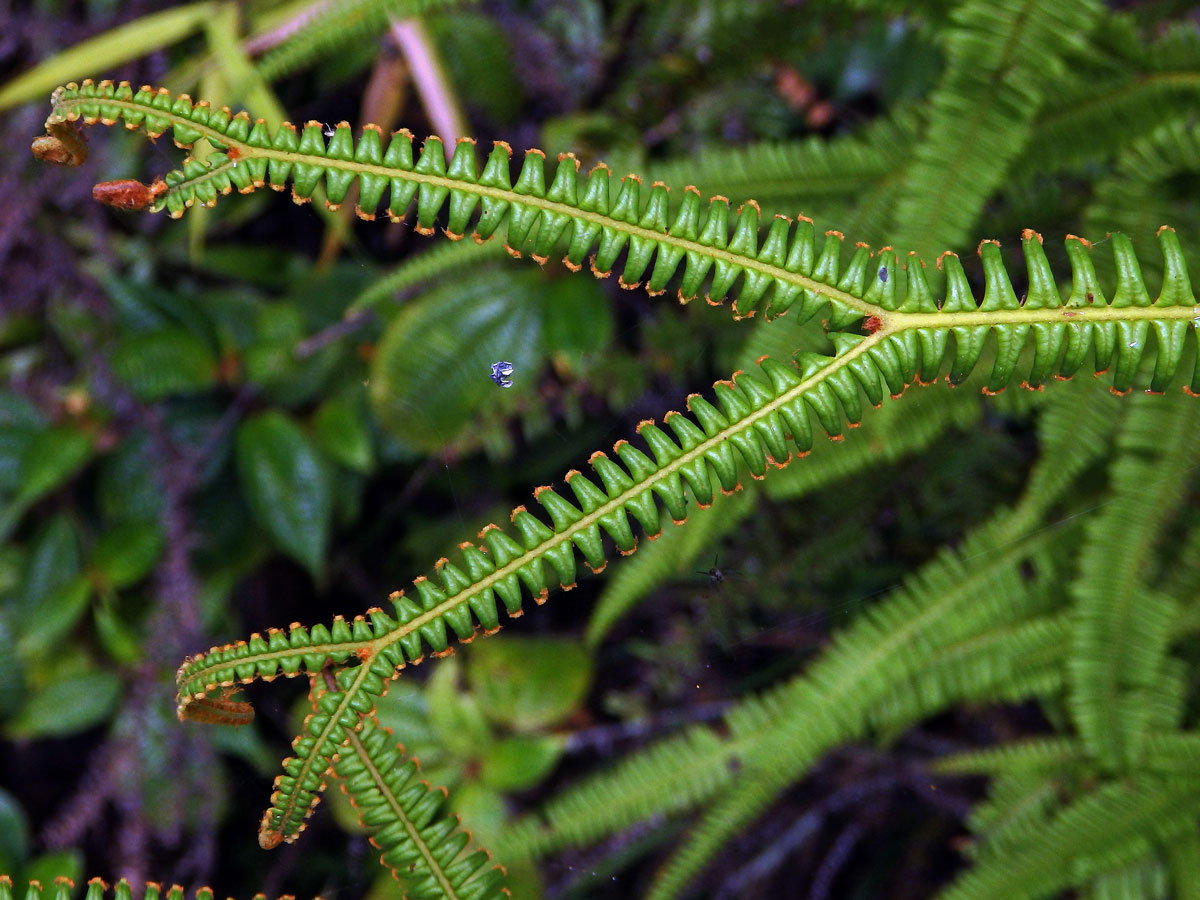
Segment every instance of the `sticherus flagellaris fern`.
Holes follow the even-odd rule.
[[[182,147],[204,138],[216,151],[148,185],[124,181],[97,186],[98,200],[177,215],[196,202],[212,205],[224,194],[290,186],[296,202],[305,202],[322,183],[329,203],[338,205],[357,181],[360,216],[405,219],[414,203],[417,230],[487,241],[505,229],[506,248],[515,256],[525,250],[541,264],[560,252],[567,267],[606,276],[618,267],[621,286],[660,294],[672,286],[683,303],[703,294],[715,306],[730,298],[733,316],[827,313],[835,355],[799,354],[793,366],[767,358],[715,386],[715,403],[692,394],[686,414],[673,411],[638,428],[645,450],[625,441],[591,455],[589,476],[573,469],[565,478],[571,496],[544,485],[533,493],[543,515],[518,506],[508,530],[492,525],[461,546],[459,561],[438,560],[432,577],[415,578],[412,591],[347,622],[276,630],[188,659],[178,671],[180,717],[213,722],[243,722],[251,711],[232,696],[245,682],[304,674],[325,681],[314,687],[314,708],[277,783],[259,835],[265,848],[296,839],[331,770],[369,793],[361,805],[394,838],[403,804],[389,801],[385,783],[364,774],[389,756],[369,721],[374,704],[400,668],[500,627],[500,603],[511,617],[521,614],[525,593],[541,604],[553,586],[574,587],[579,554],[593,572],[606,567],[606,538],[624,555],[637,549],[634,523],[651,539],[661,532],[664,513],[677,524],[686,520],[688,497],[702,508],[713,501],[712,476],[725,494],[739,489],[742,467],[756,478],[811,449],[817,427],[835,440],[862,417],[862,396],[875,406],[915,381],[963,383],[994,342],[984,391],[997,393],[1015,380],[1038,390],[1049,378],[1070,378],[1090,359],[1097,372],[1110,371],[1114,393],[1128,393],[1151,346],[1156,350],[1148,390],[1164,392],[1190,357],[1183,390],[1200,393],[1195,337],[1200,316],[1178,240],[1169,227],[1158,231],[1165,275],[1157,297],[1151,297],[1130,242],[1119,234],[1111,238],[1117,278],[1110,297],[1096,275],[1086,240],[1067,236],[1071,286],[1064,297],[1035,232],[1022,235],[1028,290],[1018,298],[997,241],[979,243],[984,289],[976,295],[957,256],[946,253],[937,261],[946,285],[937,295],[917,258],[855,244],[847,257],[840,232],[817,235],[810,220],[776,217],[764,227],[753,201],[735,210],[723,196],[704,203],[693,188],[673,204],[667,186],[628,176],[616,183],[602,165],[584,175],[569,153],[549,173],[541,151],[528,151],[513,181],[509,146],[498,142],[480,167],[473,141],[460,140],[449,161],[436,137],[416,149],[412,135],[365,126],[356,140],[348,123],[338,124],[328,142],[320,123],[270,129],[261,121],[148,88],[86,82],[56,91],[47,134],[33,149],[43,159],[70,164],[81,158],[74,122],[118,123],[157,137],[169,129]],[[425,820],[408,832],[405,840],[461,850],[464,840]],[[473,883],[484,897],[494,881],[482,876]],[[478,856],[453,863],[482,872]],[[395,858],[411,858],[408,842]]]

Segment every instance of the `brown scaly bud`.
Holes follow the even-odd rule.
[[[123,179],[98,183],[93,188],[93,198],[106,205],[125,210],[141,210],[146,208],[161,194],[166,190],[166,184],[160,179],[156,179],[150,186],[133,179]]]

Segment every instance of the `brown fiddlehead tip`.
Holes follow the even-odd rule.
[[[149,206],[158,195],[165,191],[166,185],[160,179],[149,185],[133,179],[123,179],[98,183],[93,188],[93,198],[106,205],[125,210],[142,210]]]

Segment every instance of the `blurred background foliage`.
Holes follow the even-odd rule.
[[[252,836],[278,761],[305,707],[302,684],[250,688],[260,718],[243,730],[177,725],[170,677],[184,655],[270,627],[360,613],[566,470],[759,355],[828,348],[818,324],[744,322],[547,266],[510,263],[497,245],[453,244],[262,193],[173,221],[104,210],[89,199],[91,182],[161,171],[173,148],[106,133],[81,172],[38,168],[27,151],[55,83],[92,75],[165,85],[276,120],[354,121],[544,149],[762,204],[765,214],[804,212],[855,240],[897,243],[897,177],[924,129],[918,101],[936,88],[945,63],[938,27],[950,2],[884,3],[585,0],[256,0],[168,6],[156,0],[40,0],[6,7],[1,31],[0,238],[0,660],[0,869],[20,879],[91,875],[213,884],[218,893],[393,897],[344,801],[320,811],[300,843],[262,858]],[[603,584],[592,577],[501,635],[403,677],[380,711],[486,847],[511,818],[592,769],[683,722],[712,720],[728,702],[792,673],[876,595],[1014,497],[1037,451],[1024,396],[985,400],[965,389],[931,404],[922,392],[874,413],[814,478],[799,464],[620,565]],[[1195,173],[1161,160],[1157,176],[1131,163],[1036,174],[1006,182],[968,232],[945,238],[966,254],[980,236],[1125,227],[1141,239],[1164,220],[1196,236]],[[923,861],[885,883],[890,897],[929,896],[959,865],[939,848],[964,831],[961,815],[980,788],[959,784],[945,802],[891,819],[877,803],[862,824],[887,851],[848,876],[836,869],[811,890],[880,891],[887,859],[919,852]],[[622,897],[647,878],[674,824],[512,870],[518,896]],[[939,720],[916,731],[913,746],[953,744],[1039,730],[1042,715],[1032,705]],[[849,752],[813,775],[835,787],[887,762]],[[1151,33],[1187,7],[1167,1],[1124,3],[1132,24]],[[500,391],[486,375],[496,359],[514,363],[514,388]],[[803,858],[814,872],[837,851],[830,836]],[[775,828],[802,799],[788,794],[761,829]],[[1119,59],[1119,27],[1097,38]]]

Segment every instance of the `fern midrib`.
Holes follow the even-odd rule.
[[[458,900],[459,895],[445,875],[444,869],[433,856],[419,829],[414,825],[364,746],[355,732],[350,732],[347,739],[370,776],[376,788],[384,799],[396,820],[401,822],[412,843],[418,848],[430,871],[436,878],[447,900]]]

